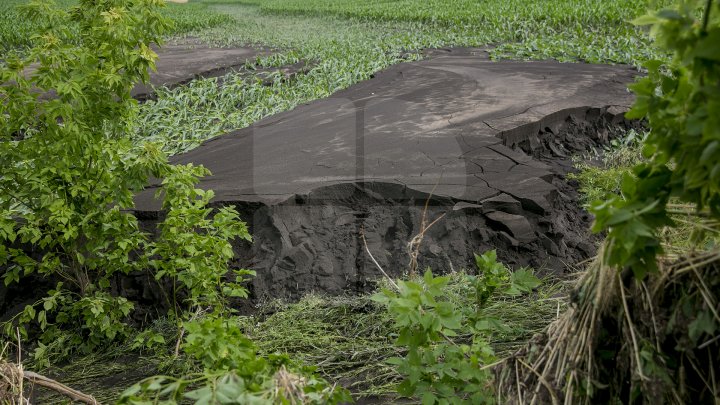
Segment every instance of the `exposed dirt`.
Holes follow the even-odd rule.
[[[162,86],[173,88],[199,78],[220,77],[232,71],[239,70],[247,63],[258,57],[272,55],[272,50],[255,47],[232,47],[228,48],[210,47],[197,43],[192,38],[152,48],[159,55],[156,64],[156,71],[151,72],[149,83],[145,84],[139,83],[131,91],[132,96],[141,101],[156,97],[154,88]],[[287,67],[281,70],[286,76],[299,72],[305,66],[301,64]],[[24,74],[28,76],[35,72],[38,66],[36,63],[25,69]],[[56,97],[55,91],[49,91],[41,97],[48,98]]]
[[[621,117],[633,100],[625,87],[636,73],[628,67],[546,62],[490,62],[482,50],[445,50],[425,61],[397,65],[368,80],[332,96],[268,118],[248,128],[210,140],[197,149],[175,158],[175,162],[203,164],[214,173],[199,185],[216,191],[216,205],[235,205],[253,230],[254,244],[237,244],[238,259],[233,266],[254,268],[258,273],[251,286],[255,297],[296,298],[311,291],[330,293],[365,290],[381,274],[366,253],[359,235],[364,231],[372,254],[386,271],[397,276],[408,269],[407,242],[420,231],[425,204],[428,223],[444,215],[424,236],[419,264],[441,272],[472,266],[473,254],[496,248],[500,259],[513,266],[528,266],[556,272],[595,253],[594,238],[587,232],[591,218],[579,208],[576,191],[564,179],[573,153],[606,142],[617,130],[633,125]],[[137,211],[149,229],[161,214],[153,197],[154,187],[137,197]]]
[[[156,63],[157,72],[151,72],[149,84],[139,84],[130,92],[135,99],[144,100],[154,97],[153,87],[163,86],[171,88],[187,83],[198,78],[218,77],[241,68],[248,62],[253,60],[257,57],[271,55],[270,50],[252,47],[212,48],[202,45],[195,45],[190,40],[182,43],[167,44],[159,48],[155,48],[159,58]]]

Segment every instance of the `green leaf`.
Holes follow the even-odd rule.
[[[697,316],[688,326],[688,332],[690,339],[694,342],[698,342],[698,339],[703,336],[712,336],[718,328],[718,325],[714,317],[711,312],[706,310],[707,311],[700,311]]]
[[[543,283],[527,269],[522,268],[513,272],[510,277],[510,287],[506,291],[507,294],[512,295],[517,295],[529,292],[538,287]]]
[[[642,16],[641,16],[634,19],[630,22],[634,25],[639,26],[653,25],[658,23],[662,21],[662,19],[658,17],[658,15],[651,14],[647,14]]]
[[[421,402],[422,400],[422,405],[433,405],[437,402],[438,398],[431,392],[427,391],[423,393]]]

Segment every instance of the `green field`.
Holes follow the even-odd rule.
[[[30,45],[32,35],[38,27],[17,10],[18,6],[27,3],[27,0],[3,0],[0,4],[0,55],[14,49],[21,49]],[[199,29],[207,28],[232,21],[228,16],[210,11],[208,6],[198,3],[194,3],[181,5],[168,3],[164,13],[175,23],[172,33],[177,34]],[[69,8],[77,4],[77,0],[55,0],[56,4]]]
[[[261,118],[331,94],[369,77],[374,73],[396,63],[421,58],[422,49],[452,46],[492,46],[491,56],[495,58],[548,59],[591,62],[640,64],[643,60],[660,56],[643,33],[627,21],[644,10],[645,2],[611,1],[606,2],[586,1],[532,2],[508,1],[462,2],[468,7],[458,7],[455,1],[390,1],[359,3],[351,1],[284,1],[200,0],[190,5],[207,7],[206,11],[225,16],[231,20],[211,28],[187,31],[183,36],[193,36],[213,45],[256,44],[277,48],[280,52],[270,58],[260,59],[255,67],[278,67],[304,61],[313,68],[290,81],[276,80],[269,88],[253,78],[230,75],[222,88],[216,87],[214,79],[194,81],[190,86],[161,94],[157,101],[144,104],[137,137],[161,142],[170,153],[190,150],[204,140],[231,130],[245,127]],[[426,17],[442,9],[434,19]]]
[[[208,138],[247,126],[264,117],[331,94],[370,77],[374,73],[396,63],[419,59],[423,49],[454,46],[489,47],[492,58],[555,59],[566,62],[621,63],[638,65],[646,59],[661,57],[641,30],[628,22],[647,8],[648,2],[617,0],[605,1],[581,0],[540,1],[498,0],[483,1],[419,0],[378,1],[328,0],[193,0],[188,4],[168,4],[164,12],[176,23],[168,38],[196,37],[211,45],[222,46],[257,44],[279,50],[273,57],[259,59],[252,68],[276,68],[302,61],[311,67],[307,73],[287,81],[276,75],[270,87],[248,74],[227,76],[222,87],[216,85],[217,79],[198,80],[185,87],[159,93],[158,100],[142,105],[136,138],[159,142],[170,154],[192,149]],[[13,8],[26,0],[9,0],[0,5],[0,42],[3,50],[27,46],[33,25],[20,18]],[[70,5],[76,0],[62,0],[61,4]]]

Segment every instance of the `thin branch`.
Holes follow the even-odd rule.
[[[720,335],[718,335],[705,342],[698,346],[698,349],[703,349],[708,346],[717,341],[720,340]]]
[[[180,348],[184,335],[185,331],[184,327],[181,327],[180,333],[178,339],[177,339],[174,351],[174,358],[176,358],[179,356],[179,352]]]
[[[52,390],[68,397],[74,401],[76,401],[91,405],[98,405],[99,403],[94,397],[71,388],[61,383],[36,373],[29,371],[24,371],[23,377],[35,385],[41,386]]]
[[[373,262],[376,266],[393,286],[399,291],[399,287],[393,279],[387,274],[374,257],[371,252],[368,246],[364,233],[364,227],[361,227],[360,234],[361,238],[363,241],[365,249],[367,253]]]
[[[707,28],[709,23],[709,16],[712,8],[712,4],[713,0],[707,0],[706,2],[706,6],[705,11],[703,17],[703,24],[702,28],[703,32],[707,32]]]

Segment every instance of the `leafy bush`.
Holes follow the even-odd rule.
[[[398,281],[398,291],[386,289],[373,299],[386,305],[400,330],[395,345],[408,349],[405,357],[396,357],[389,360],[406,379],[398,386],[398,393],[404,396],[416,396],[421,398],[423,404],[466,403],[470,404],[493,403],[493,394],[490,386],[491,376],[490,368],[496,360],[493,350],[489,342],[491,335],[506,328],[498,319],[485,314],[484,309],[489,299],[495,295],[518,295],[529,292],[541,284],[529,271],[522,269],[512,272],[496,261],[495,250],[476,257],[479,274],[475,276],[467,275],[475,297],[474,305],[467,307],[455,307],[447,298],[445,289],[450,277],[435,277],[428,268],[422,279],[417,281]]]
[[[203,167],[170,165],[165,155],[153,144],[133,145],[128,138],[138,109],[129,92],[138,80],[146,80],[156,57],[148,45],[160,41],[167,22],[158,12],[158,0],[81,0],[78,7],[67,10],[36,0],[23,9],[43,33],[33,37],[33,45],[25,54],[11,53],[0,71],[0,136],[0,154],[8,167],[0,176],[0,264],[6,267],[3,277],[7,286],[32,273],[63,280],[49,296],[28,307],[4,326],[9,336],[17,323],[24,337],[29,337],[25,325],[36,322],[40,330],[34,364],[45,367],[50,359],[77,351],[89,352],[131,335],[124,322],[134,305],[125,298],[109,294],[111,278],[134,271],[153,271],[157,280],[170,280],[174,291],[182,289],[183,303],[175,296],[170,316],[183,327],[178,342],[184,356],[204,369],[189,380],[158,376],[137,384],[121,398],[124,403],[144,403],[159,396],[168,401],[185,398],[200,403],[246,403],[276,401],[331,403],[348,400],[347,394],[302,370],[298,373],[288,371],[286,358],[258,358],[256,348],[230,317],[227,298],[248,296],[242,283],[250,271],[236,270],[234,280],[227,281],[229,260],[234,256],[231,241],[238,238],[250,241],[249,230],[230,207],[215,210],[208,207],[214,193],[194,188],[199,177],[209,173]],[[161,178],[165,217],[154,240],[139,230],[137,219],[132,215],[133,197],[152,177]],[[133,343],[144,347],[166,344],[164,336],[150,332],[137,334]],[[32,73],[25,73],[32,62],[38,65]],[[78,33],[68,29],[71,25],[79,28]]]
[[[208,172],[200,167],[170,165],[165,155],[154,144],[133,145],[128,138],[138,109],[129,92],[138,80],[146,80],[157,56],[148,45],[161,42],[161,35],[169,25],[159,12],[159,0],[84,0],[69,10],[36,0],[21,9],[41,31],[31,39],[33,46],[22,54],[10,52],[0,70],[0,152],[5,170],[0,175],[0,264],[6,286],[34,273],[62,281],[49,297],[28,308],[4,326],[9,333],[17,320],[22,334],[27,337],[25,325],[36,320],[41,331],[40,344],[49,345],[63,335],[62,330],[74,330],[76,335],[62,349],[88,351],[126,336],[124,321],[134,306],[124,298],[109,294],[110,281],[117,275],[139,270],[155,270],[156,277],[177,281],[189,292],[187,306],[211,307],[215,312],[223,312],[225,295],[242,296],[247,292],[237,283],[224,283],[227,261],[233,256],[230,240],[237,238],[251,240],[246,227],[230,207],[214,211],[206,207],[213,193],[195,189],[198,178]],[[133,196],[147,184],[150,177],[163,178],[164,203],[168,218],[160,225],[160,236],[154,240],[140,230],[132,212]],[[240,271],[238,282],[248,272]]]
[[[597,219],[594,230],[608,229],[608,247],[606,251],[608,264],[631,268],[639,278],[657,269],[656,257],[662,250],[658,235],[659,228],[675,225],[667,213],[667,204],[671,197],[695,205],[698,210],[707,209],[712,217],[720,218],[720,79],[720,5],[709,0],[682,2],[677,8],[664,10],[636,19],[635,24],[653,26],[652,32],[658,44],[674,52],[672,62],[666,65],[657,59],[646,62],[649,75],[631,86],[638,98],[627,116],[631,118],[647,118],[652,129],[645,142],[644,153],[648,161],[635,166],[632,175],[625,175],[622,181],[623,199],[617,197],[594,205],[593,210]],[[695,20],[699,10],[704,10],[702,22]]]
[[[168,277],[175,285],[179,282],[188,294],[186,301],[192,308],[211,308],[215,314],[221,314],[227,310],[226,299],[230,297],[247,298],[247,291],[242,285],[245,276],[255,275],[251,270],[234,270],[235,280],[231,281],[224,280],[229,272],[227,264],[234,256],[231,241],[237,239],[252,241],[245,224],[240,220],[237,213],[233,208],[225,207],[215,210],[207,207],[214,193],[192,187],[199,176],[209,174],[208,169],[190,164],[186,166],[177,166],[163,179],[164,207],[168,212],[160,227],[160,235],[150,246],[151,265],[156,271],[155,276],[158,280]]]

